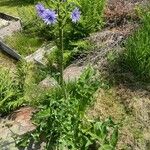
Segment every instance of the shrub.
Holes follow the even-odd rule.
[[[140,29],[137,30],[132,36],[128,38],[125,44],[126,51],[124,57],[125,55],[125,62],[128,68],[139,78],[146,81],[150,81],[150,23],[149,25],[150,19],[150,11],[146,12],[145,11],[141,11],[141,19],[142,23]]]

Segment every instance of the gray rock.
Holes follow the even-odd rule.
[[[18,136],[21,135],[25,134],[25,133],[33,131],[36,127],[32,124],[31,120],[32,114],[35,110],[33,108],[29,107],[23,107],[17,111],[13,112],[10,116],[6,118],[0,119],[0,149],[3,150],[18,150],[17,146],[16,148],[15,146],[16,140],[15,136],[18,135]]]
[[[19,18],[15,18],[12,16],[7,15],[3,13],[0,13],[0,49],[4,51],[14,58],[18,60],[19,59],[21,59],[21,56],[8,46],[4,43],[3,44],[3,39],[8,36],[11,36],[14,32],[22,30],[21,29],[21,24]]]
[[[74,81],[78,79],[82,73],[85,67],[86,66],[69,65],[71,66],[67,67],[64,71],[64,73],[63,77],[65,82]]]
[[[46,60],[45,56],[46,54],[50,54],[56,47],[51,45],[51,44],[44,46],[38,49],[37,51],[30,55],[25,58],[26,61],[29,62],[36,62],[37,63],[45,66],[46,64]]]
[[[53,78],[49,76],[47,77],[43,80],[40,82],[38,86],[43,89],[50,89],[56,86],[58,86],[58,82]]]
[[[22,30],[21,29],[21,25],[20,20],[16,21],[9,21],[9,25],[5,26],[2,28],[0,28],[0,38],[3,39],[7,36],[11,36],[14,32]]]
[[[8,54],[13,58],[17,60],[20,60],[22,58],[20,54],[19,54],[14,50],[4,43],[2,43],[4,42],[0,40],[0,49],[7,53]]]
[[[0,29],[4,27],[9,25],[9,21],[7,21],[3,19],[0,18]]]

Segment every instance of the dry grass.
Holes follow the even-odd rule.
[[[118,145],[117,150],[149,150],[150,142],[150,133],[149,135],[150,127],[149,129],[150,123],[150,96],[147,91],[135,90],[130,89],[123,86],[115,86],[117,87],[113,87],[108,90],[102,90],[104,89],[99,90],[95,104],[88,112],[88,115],[91,117],[105,119],[110,116],[120,125],[120,133]]]
[[[2,52],[0,49],[0,69],[2,67],[13,70],[15,69],[15,65],[16,61],[15,60],[11,58],[7,55],[3,53]]]
[[[98,95],[96,99],[96,102],[94,106],[89,112],[90,116],[102,119],[104,119],[110,116],[111,116],[117,121],[121,121],[123,117],[125,117],[126,114],[124,106],[119,102],[121,100],[118,100],[119,98],[114,91],[114,89],[106,90],[101,89],[98,93]]]

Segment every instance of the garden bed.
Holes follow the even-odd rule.
[[[83,67],[89,65],[89,64],[93,66],[95,70],[100,72],[100,77],[95,81],[99,84],[99,88],[95,94],[96,101],[92,106],[88,107],[85,114],[91,119],[95,118],[99,118],[102,122],[111,116],[112,118],[119,127],[119,138],[116,150],[149,150],[150,146],[150,118],[149,114],[150,102],[150,84],[142,82],[141,80],[136,78],[131,71],[123,67],[122,62],[123,60],[122,55],[125,50],[124,43],[129,36],[131,36],[139,26],[139,19],[135,14],[134,9],[138,4],[142,4],[147,1],[138,0],[134,1],[112,0],[114,1],[109,0],[105,14],[107,21],[104,29],[95,33],[90,34],[89,41],[93,44],[92,51],[83,55],[81,55],[73,61],[73,65],[69,66],[64,72],[64,80],[72,80],[72,77],[82,75]],[[29,104],[37,108],[39,104],[43,101],[44,105],[48,103],[48,110],[46,106],[39,114],[41,121],[37,126],[42,122],[44,125],[39,129],[48,132],[53,128],[52,123],[54,126],[55,131],[59,129],[59,124],[63,125],[63,120],[65,120],[68,112],[69,113],[76,107],[70,107],[76,99],[73,99],[69,105],[63,101],[64,97],[62,97],[63,93],[61,90],[55,95],[56,90],[53,94],[46,90],[51,90],[57,86],[58,82],[52,83],[52,76],[57,78],[58,75],[54,73],[50,75],[53,65],[56,70],[58,68],[57,64],[53,64],[48,67],[46,72],[42,72],[42,66],[41,69],[41,74],[34,74],[31,70],[35,69],[32,65],[28,68],[25,64],[22,68],[29,71],[25,72],[23,69],[20,75],[21,80],[20,84],[24,82],[23,89],[25,96],[25,100],[23,105],[19,103],[21,99],[17,101],[22,108],[12,114],[10,118],[4,119],[3,117],[4,124],[11,121],[12,125],[9,129],[14,129],[18,111],[19,113],[17,124],[23,121],[24,127],[30,130],[35,129],[31,123],[31,115],[34,110],[32,107],[24,106]],[[80,80],[79,85],[67,93],[70,97],[77,92],[77,97],[83,96],[85,91],[90,95],[90,90],[94,89],[93,85],[89,83],[88,74],[84,79]],[[56,118],[58,122],[55,124],[56,119],[52,120],[49,125],[51,128],[45,128],[45,123],[49,119],[48,117],[49,108],[52,112],[54,106],[54,115],[58,113]],[[14,37],[8,39],[8,44],[15,43],[21,36],[24,41],[30,41],[30,38],[24,36],[17,33]],[[38,58],[41,62],[41,52],[43,56],[43,48],[25,58],[27,58],[29,61]],[[21,44],[23,46],[22,53],[24,56],[31,53],[26,53],[26,44],[30,47],[30,43],[26,42]],[[2,66],[5,66],[5,56],[0,55],[0,59],[3,61]],[[42,75],[42,79],[35,83],[36,77]],[[82,98],[75,104],[77,105],[86,99]],[[14,65],[13,61],[9,61],[8,66]],[[66,113],[65,111],[67,110],[66,105],[71,109]],[[65,116],[63,119],[59,116],[61,113]],[[87,98],[85,103],[87,104],[90,97]],[[9,133],[8,128],[4,128],[6,132]],[[1,137],[8,142],[5,136]],[[50,116],[50,120],[56,116],[52,116]],[[60,107],[64,102],[63,109]],[[51,61],[55,58],[49,57]],[[67,124],[70,120],[68,119],[65,123]],[[72,125],[72,124],[68,126],[68,130]],[[34,49],[30,51],[34,52],[36,50]],[[37,45],[35,43],[35,47],[39,47]],[[37,89],[40,85],[41,89]],[[46,95],[42,95],[45,91]],[[79,92],[75,89],[80,89]],[[59,122],[60,117],[62,122]],[[77,83],[75,82],[72,86],[73,86]],[[14,139],[13,141],[13,148],[14,146]],[[21,43],[19,40],[18,45]],[[17,132],[18,135],[21,131]],[[45,73],[47,77],[45,79]],[[27,118],[27,124],[25,123]],[[59,102],[60,98],[62,101]],[[41,96],[39,100],[39,95]],[[50,103],[54,101],[54,103]]]

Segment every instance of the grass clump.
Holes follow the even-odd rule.
[[[80,0],[80,2],[79,2],[81,6],[82,15],[82,19],[77,28],[77,29],[81,30],[84,34],[86,33],[90,34],[88,33],[94,32],[102,27],[103,23],[103,15],[106,1],[104,0]]]
[[[2,115],[9,112],[14,109],[21,105],[22,103],[21,97],[22,94],[17,85],[15,81],[15,80],[12,75],[8,70],[0,68],[0,111],[1,115]]]
[[[39,93],[40,95],[40,92],[37,92],[38,88],[37,85],[44,77],[45,71],[41,69],[36,67],[32,64],[27,64],[26,62],[22,61],[18,63],[14,72],[10,71],[10,70],[3,67],[0,67],[0,113],[1,115],[5,115],[14,110],[24,105],[31,105],[29,104],[33,103],[33,99],[36,99],[37,94],[34,93]]]
[[[146,12],[142,10],[141,13],[141,25],[140,29],[137,30],[132,36],[128,38],[125,44],[126,51],[125,52],[125,63],[131,72],[132,71],[138,78],[142,79],[140,80],[150,81],[150,23],[149,25],[150,19],[150,11]]]

